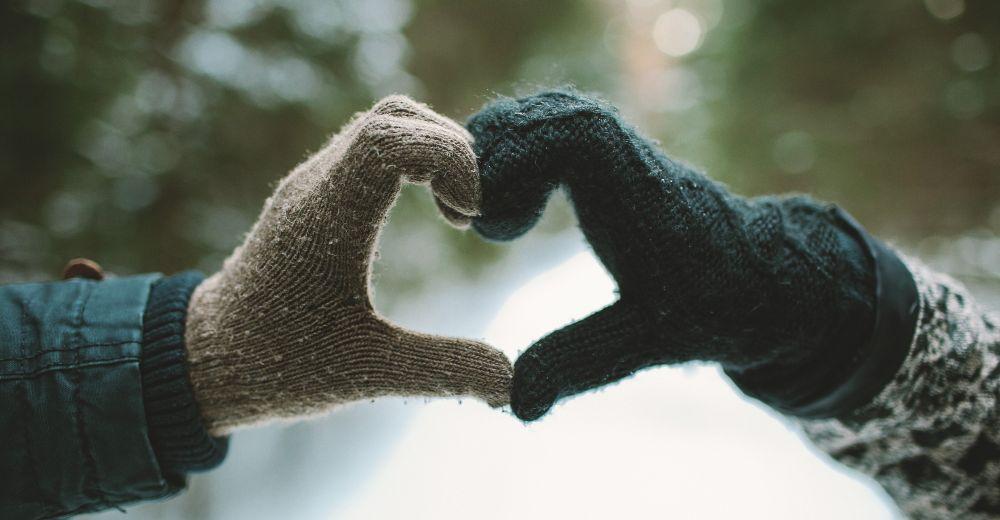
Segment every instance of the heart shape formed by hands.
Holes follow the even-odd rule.
[[[223,434],[240,427],[277,419],[315,415],[341,403],[390,395],[448,396],[469,394],[497,407],[508,403],[511,363],[501,352],[480,342],[422,334],[399,328],[378,315],[372,306],[370,276],[377,237],[404,181],[429,185],[442,212],[455,226],[467,225],[480,208],[479,176],[469,134],[460,125],[403,96],[392,96],[353,118],[324,148],[294,169],[279,185],[245,240],[225,262],[223,268],[199,286],[190,301],[186,336],[192,385],[211,433]]]

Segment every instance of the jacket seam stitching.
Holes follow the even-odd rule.
[[[8,380],[29,379],[42,375],[49,372],[70,369],[83,368],[113,364],[124,362],[135,362],[139,360],[139,356],[123,356],[109,359],[77,363],[53,364],[28,373],[21,374],[17,373],[0,373],[0,381]]]
[[[33,354],[20,357],[14,357],[0,358],[0,362],[23,361],[43,356],[44,354],[66,352],[64,353],[76,352],[82,349],[105,347],[112,346],[119,346],[139,343],[139,340],[125,340],[116,342],[84,344],[62,349],[58,348],[42,349]]]

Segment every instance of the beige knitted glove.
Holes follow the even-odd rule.
[[[477,213],[480,197],[478,174],[469,136],[462,127],[405,97],[393,96],[356,117],[318,153],[305,161],[282,180],[246,239],[224,263],[223,269],[198,286],[189,305],[186,335],[191,380],[205,421],[213,435],[281,418],[295,418],[324,412],[337,404],[388,395],[441,396],[471,395],[499,407],[509,402],[510,362],[502,353],[482,343],[410,332],[385,321],[372,308],[369,278],[375,242],[404,180],[430,185],[444,214],[454,223],[465,224]]]

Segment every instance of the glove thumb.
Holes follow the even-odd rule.
[[[554,332],[538,341],[520,356],[515,363],[512,385],[511,403],[514,413],[523,421],[532,421],[541,417],[559,400],[624,378],[645,367],[656,363],[656,355],[645,336],[645,324],[639,313],[625,302],[619,301],[585,318]]]

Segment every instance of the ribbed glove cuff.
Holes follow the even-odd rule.
[[[186,272],[174,276],[162,278],[152,286],[144,318],[141,362],[142,390],[150,439],[164,474],[173,475],[194,471],[204,471],[215,467],[221,463],[227,453],[228,437],[218,438],[210,436],[203,422],[189,378],[184,340],[187,308],[191,295],[204,278],[200,273]]]

